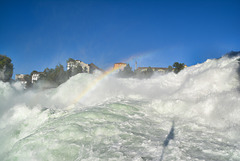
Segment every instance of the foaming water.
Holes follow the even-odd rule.
[[[164,75],[155,75],[150,79],[141,80],[135,79],[125,79],[117,78],[112,75],[107,76],[90,88],[83,97],[78,97],[99,75],[80,74],[73,77],[68,81],[57,88],[41,91],[23,91],[17,83],[13,86],[6,83],[0,83],[1,118],[0,123],[0,159],[5,160],[103,160],[160,160],[164,148],[163,144],[174,120],[175,124],[174,128],[175,138],[170,141],[164,152],[163,160],[216,160],[220,161],[231,160],[240,160],[240,134],[239,83],[237,71],[239,67],[236,56],[232,58],[224,57],[220,59],[208,60],[205,63],[186,68],[178,74],[171,73]]]

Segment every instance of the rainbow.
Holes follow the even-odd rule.
[[[120,68],[113,69],[115,68],[111,68],[109,69],[95,79],[89,84],[87,86],[74,100],[72,104],[74,104],[78,102],[93,89],[94,89],[95,86],[102,80],[107,76],[114,72],[115,71],[116,71]],[[148,56],[155,53],[156,52],[148,52],[139,54],[136,55],[131,57],[124,61],[122,62],[127,62],[129,63],[130,61],[137,60],[139,58],[145,58],[143,57]]]
[[[117,68],[118,69],[111,68],[110,69],[106,71],[102,74],[100,75],[89,84],[87,86],[74,100],[72,104],[74,104],[78,102],[80,100],[92,90],[97,84],[107,76],[114,72],[115,71],[119,69]]]

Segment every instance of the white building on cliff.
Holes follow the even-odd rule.
[[[99,68],[94,64],[93,63],[89,64],[87,64],[79,60],[75,60],[70,58],[67,62],[67,70],[73,70],[77,68],[79,66],[83,67],[82,68],[82,71],[86,73],[93,73],[93,71],[97,69],[98,70],[103,72],[103,70]]]

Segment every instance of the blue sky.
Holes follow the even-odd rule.
[[[67,58],[72,58],[80,60],[87,63],[93,63],[101,68],[105,69],[112,66],[117,62],[124,62],[133,64],[136,60],[139,66],[145,66],[166,67],[177,61],[187,64],[188,66],[203,62],[207,59],[212,58],[219,58],[227,52],[240,50],[240,1],[236,0],[190,0],[147,0],[143,1],[139,0],[88,0],[82,1],[72,0],[38,0],[26,1],[0,0],[0,54],[7,55],[12,59],[14,66],[14,74],[22,73],[27,74],[34,70],[42,71],[46,68],[53,68],[60,63],[65,66]]]

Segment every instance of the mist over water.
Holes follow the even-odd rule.
[[[138,161],[145,160],[159,160],[164,147],[164,141],[168,135],[174,120],[175,124],[174,129],[175,137],[169,143],[164,151],[163,160],[214,160],[218,161],[233,160],[240,160],[240,110],[239,77],[238,73],[239,67],[237,60],[240,56],[230,57],[225,56],[220,59],[207,60],[206,62],[185,69],[178,74],[170,73],[163,75],[156,74],[150,79],[141,80],[129,78],[130,79],[117,78],[113,75],[108,75],[92,86],[88,86],[100,75],[78,74],[57,88],[45,90],[34,90],[24,91],[18,83],[11,85],[7,83],[0,82],[0,156],[1,160],[91,160],[134,160]],[[88,91],[82,96],[84,91]]]

